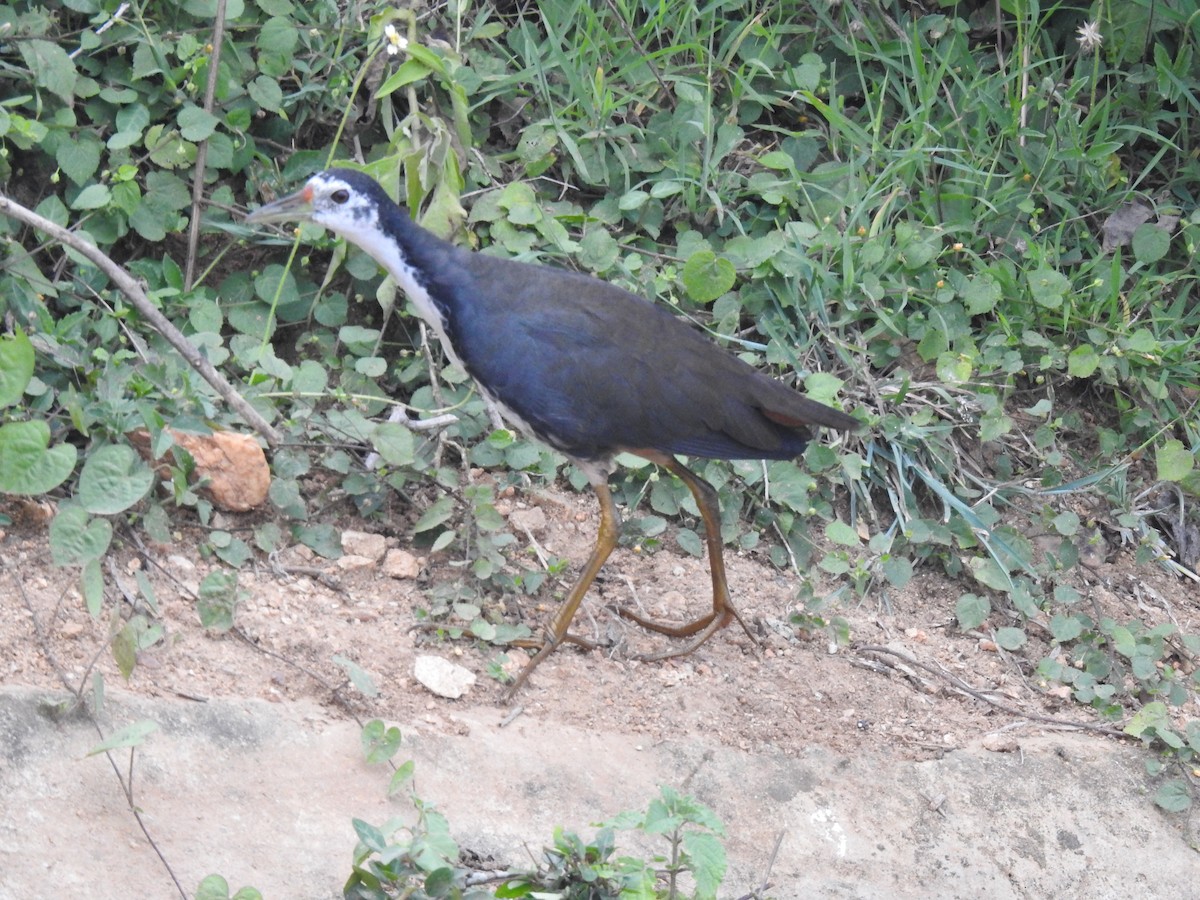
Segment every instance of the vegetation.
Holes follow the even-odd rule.
[[[1200,638],[1171,623],[1090,603],[1073,581],[1092,546],[1108,543],[1197,581],[1200,318],[1196,276],[1200,16],[1185,2],[892,4],[887,10],[847,3],[451,3],[420,14],[384,5],[276,0],[128,4],[83,0],[43,5],[16,0],[0,8],[0,297],[0,492],[59,500],[49,537],[57,564],[78,567],[87,609],[107,620],[103,560],[116,530],[135,527],[166,544],[184,508],[208,529],[213,507],[188,479],[192,464],[166,429],[244,428],[242,419],[165,343],[95,261],[15,217],[18,203],[115,259],[283,438],[272,457],[275,521],[238,532],[211,527],[205,549],[230,567],[206,585],[206,623],[227,628],[236,613],[237,567],[290,541],[335,556],[337,537],[314,510],[339,497],[370,518],[402,499],[420,509],[413,540],[463,561],[464,579],[430,598],[428,617],[449,631],[503,644],[519,627],[483,611],[490,595],[540,591],[559,565],[521,558],[494,505],[496,490],[532,479],[583,481],[557,454],[492,426],[466,375],[440,361],[371,260],[313,229],[265,240],[240,223],[240,212],[333,161],[359,161],[434,230],[492,252],[578,268],[669,304],[746,357],[820,398],[860,412],[862,437],[811,448],[800,463],[701,463],[699,473],[720,487],[725,540],[795,572],[803,608],[796,624],[845,635],[839,605],[901,588],[924,566],[962,579],[956,621],[1014,654],[1041,688],[1059,691],[1159,750],[1159,804],[1176,811],[1192,804],[1200,725],[1178,712],[1197,689]],[[700,555],[699,518],[685,487],[634,465],[613,486],[631,516],[625,540]],[[126,617],[113,648],[126,672],[136,649],[161,638],[148,582],[149,613]],[[455,424],[436,434],[378,420],[400,399],[414,419],[452,412]],[[128,440],[139,428],[172,475],[165,492]],[[559,861],[608,857],[563,835]],[[470,482],[468,467],[492,469],[498,488]],[[359,464],[368,448],[384,460],[375,470]]]

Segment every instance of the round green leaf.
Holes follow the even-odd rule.
[[[825,534],[828,539],[836,544],[844,546],[856,547],[861,543],[858,533],[851,526],[840,520],[833,520],[825,526]]]
[[[389,466],[411,466],[415,460],[416,443],[412,430],[399,423],[384,422],[377,425],[371,436],[371,442],[375,450]]]
[[[1008,573],[1003,569],[991,557],[973,557],[967,561],[968,567],[978,582],[990,588],[999,591],[1009,591],[1012,587],[1012,582]]]
[[[88,512],[99,515],[111,515],[122,512],[140,501],[149,491],[153,483],[153,473],[132,448],[126,445],[106,445],[89,454],[79,478],[79,498]]]
[[[1178,439],[1169,439],[1156,452],[1156,458],[1157,478],[1162,481],[1180,481],[1192,471],[1195,465],[1195,460],[1192,452]]]
[[[709,303],[731,289],[735,281],[736,273],[733,265],[729,260],[717,256],[712,250],[705,249],[695,252],[687,261],[682,272],[682,281],[689,296],[698,303]]]
[[[889,583],[896,588],[903,588],[911,579],[913,575],[913,566],[909,560],[902,557],[889,555],[882,563],[882,573]]]
[[[181,110],[177,118],[180,132],[184,139],[191,142],[197,142],[207,139],[217,128],[219,121],[214,115],[197,106],[187,106]]]
[[[1018,649],[1026,643],[1027,637],[1024,631],[1018,628],[1012,627],[1005,627],[997,630],[995,634],[995,641],[997,645],[1006,650],[1010,651],[1014,651]]]
[[[970,280],[963,292],[963,299],[965,303],[967,314],[972,316],[990,312],[1001,299],[1001,289],[999,283],[991,276],[986,274]]]
[[[1092,375],[1099,366],[1100,358],[1095,349],[1090,345],[1081,345],[1072,350],[1068,356],[1068,375],[1079,378],[1086,378]]]
[[[1040,268],[1029,273],[1027,277],[1030,292],[1036,303],[1047,308],[1057,308],[1062,305],[1064,296],[1070,287],[1070,282],[1064,275],[1052,269],[1046,268]]]
[[[961,596],[956,605],[956,616],[961,628],[966,631],[979,627],[986,619],[990,612],[990,603],[986,598],[969,593]]]
[[[77,449],[72,445],[63,443],[49,449],[50,427],[42,420],[25,422],[13,422],[0,426],[0,492],[25,495],[37,495],[46,493],[64,482],[73,471],[77,457]]]
[[[1132,241],[1132,249],[1136,260],[1141,263],[1146,264],[1155,262],[1163,258],[1169,250],[1170,237],[1167,231],[1155,224],[1145,222],[1134,231]]]
[[[1155,803],[1163,809],[1169,812],[1183,812],[1190,808],[1193,802],[1190,787],[1187,782],[1182,779],[1173,779],[1161,784],[1155,795]]]

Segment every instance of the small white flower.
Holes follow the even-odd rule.
[[[1091,52],[1098,48],[1102,45],[1103,39],[1099,27],[1098,21],[1086,22],[1078,28],[1077,32],[1079,44],[1083,52]]]
[[[386,49],[388,54],[394,56],[406,49],[408,42],[406,38],[398,32],[393,24],[389,24],[385,26],[385,37],[388,43]]]

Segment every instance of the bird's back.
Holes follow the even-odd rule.
[[[451,299],[445,314],[447,335],[462,363],[487,392],[511,410],[542,439],[577,459],[602,459],[622,450],[657,450],[665,453],[728,459],[791,458],[802,452],[809,437],[808,424],[844,429],[857,425],[851,417],[804,397],[726,352],[699,331],[641,297],[588,276],[455,249],[437,270],[435,294]]]

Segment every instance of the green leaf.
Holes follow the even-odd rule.
[[[841,520],[833,520],[827,524],[824,530],[827,538],[834,543],[842,546],[855,547],[860,546],[861,540],[856,530]]]
[[[1068,354],[1068,374],[1073,377],[1086,378],[1092,375],[1099,366],[1100,358],[1095,349],[1090,345],[1082,345],[1077,347]]]
[[[425,79],[431,72],[430,68],[417,59],[409,58],[403,63],[386,79],[377,92],[377,96],[382,97],[392,93],[397,90]]]
[[[104,597],[104,585],[103,572],[98,558],[94,557],[85,562],[81,574],[81,592],[85,600],[86,608],[93,619],[98,618]]]
[[[695,897],[699,900],[714,900],[725,876],[727,865],[725,852],[720,840],[714,834],[689,830],[683,833],[682,843],[696,886]]]
[[[967,566],[977,581],[987,587],[997,591],[1006,592],[1012,588],[1012,582],[1009,574],[990,557],[972,557],[967,562]]]
[[[57,163],[65,174],[77,185],[82,186],[94,176],[99,167],[101,157],[102,145],[98,140],[81,135],[72,140],[60,142],[55,153]]]
[[[782,171],[793,171],[795,168],[795,162],[789,154],[783,151],[776,150],[768,152],[759,157],[758,162],[766,168]]]
[[[967,285],[963,292],[963,297],[967,314],[972,316],[990,312],[1000,300],[1002,295],[999,283],[991,276],[985,274],[972,279]]]
[[[1159,480],[1176,482],[1180,481],[1190,473],[1195,466],[1195,459],[1193,453],[1180,441],[1176,439],[1170,439],[1156,450],[1156,460],[1157,476]]]
[[[91,519],[86,511],[78,505],[62,506],[48,528],[52,560],[59,566],[78,565],[98,559],[108,550],[112,536],[112,525],[107,519]]]
[[[402,736],[399,728],[394,726],[388,727],[380,720],[376,719],[368,722],[363,727],[360,739],[366,760],[370,764],[376,764],[385,762],[391,759],[400,748]],[[335,662],[340,658],[335,657]]]
[[[159,726],[156,722],[149,720],[141,720],[125,727],[92,748],[87,755],[92,756],[109,750],[141,746],[149,735],[157,730]]]
[[[416,442],[412,430],[400,423],[382,422],[377,425],[371,435],[371,442],[373,447],[388,466],[411,466],[415,462]]]
[[[1027,276],[1027,280],[1031,294],[1035,302],[1046,308],[1057,308],[1062,305],[1064,297],[1070,287],[1070,282],[1064,275],[1052,269],[1046,268],[1041,268],[1030,272]]]
[[[212,114],[197,106],[191,105],[185,107],[178,113],[177,121],[182,137],[186,140],[193,142],[198,142],[206,139],[215,131],[219,124],[219,120]]]
[[[995,641],[997,645],[1006,650],[1011,651],[1015,651],[1025,644],[1027,640],[1027,634],[1021,629],[1013,627],[1005,627],[997,630],[995,634]]]
[[[536,225],[544,218],[539,199],[531,187],[526,182],[512,182],[503,189],[497,201],[497,205],[507,213],[506,219],[512,224],[522,226]]]
[[[275,113],[282,113],[283,92],[276,80],[265,75],[259,75],[249,84],[247,89],[251,98],[259,107]]]
[[[331,559],[339,559],[342,554],[340,538],[338,532],[332,525],[324,524],[300,527],[294,530],[295,537],[307,546],[326,558]]]
[[[1056,615],[1051,618],[1050,625],[1051,635],[1057,643],[1065,643],[1079,637],[1083,631],[1083,623],[1075,616]]]
[[[963,385],[970,381],[974,371],[974,358],[966,354],[951,351],[939,355],[937,360],[936,369],[938,377],[942,382],[952,385]]]
[[[415,764],[413,760],[408,760],[398,767],[389,780],[387,791],[389,797],[393,796],[399,789],[412,780],[415,770]]]
[[[1169,729],[1170,722],[1166,705],[1160,701],[1153,701],[1146,704],[1136,712],[1124,729],[1125,733],[1135,737],[1143,737],[1144,733],[1152,729],[1157,733],[1160,729]]]
[[[676,540],[681,549],[693,557],[699,558],[703,556],[704,550],[704,545],[702,539],[694,530],[686,528],[681,528],[676,533]]]
[[[1155,794],[1155,803],[1168,812],[1183,812],[1189,809],[1193,802],[1190,785],[1183,779],[1172,779],[1161,784]]]
[[[717,256],[711,249],[703,249],[692,254],[687,261],[681,275],[684,287],[690,298],[699,303],[708,303],[716,299],[731,289],[736,279],[736,274],[733,264],[727,259]]]
[[[78,498],[88,512],[99,515],[113,515],[124,511],[139,502],[149,491],[153,484],[153,472],[129,445],[114,444],[100,447],[88,456],[79,477]]]
[[[137,633],[131,624],[127,624],[111,638],[111,651],[120,673],[124,679],[128,680],[131,676],[136,667],[137,657]]]
[[[898,589],[907,586],[914,573],[913,566],[910,560],[903,557],[889,555],[883,561],[881,567],[882,572],[889,584]]]
[[[1004,414],[1002,406],[997,406],[983,414],[980,418],[980,440],[985,442],[996,440],[1011,431],[1014,424],[1012,418]]]
[[[225,540],[219,545],[214,544],[214,551],[219,559],[235,569],[240,567],[251,558],[252,553],[247,543],[239,538],[233,538],[229,533],[224,533]]]
[[[9,406],[20,402],[33,376],[35,361],[35,355],[32,344],[23,331],[18,328],[13,334],[0,339],[0,407]]]
[[[967,631],[977,628],[986,620],[991,611],[990,602],[987,598],[969,593],[961,596],[958,600],[956,606],[956,617],[962,630]]]
[[[369,698],[377,697],[379,692],[370,675],[355,662],[341,655],[333,655],[332,661],[343,668],[358,691]]]
[[[1132,241],[1132,248],[1135,259],[1141,264],[1150,264],[1163,258],[1168,253],[1170,242],[1170,235],[1166,230],[1152,223],[1143,223],[1134,230]]]
[[[198,593],[197,612],[202,626],[221,632],[229,631],[233,627],[238,595],[237,587],[238,579],[236,571],[221,571],[210,572],[201,582]]]
[[[206,877],[200,883],[195,896],[195,900],[229,900],[229,887],[227,882],[222,876],[214,874]]]
[[[413,528],[414,533],[419,533],[436,528],[451,518],[455,509],[455,503],[451,496],[447,495],[440,498],[424,511]]]
[[[99,209],[108,205],[112,195],[108,186],[101,184],[91,184],[80,192],[70,204],[72,209],[83,210]]]
[[[1068,510],[1054,517],[1051,523],[1057,533],[1061,535],[1070,537],[1078,533],[1080,525],[1080,520],[1078,514],[1072,511]]]
[[[845,383],[843,379],[829,373],[821,372],[814,372],[806,375],[803,386],[805,395],[818,402],[828,405],[836,405],[836,397]]]
[[[276,16],[266,21],[262,26],[257,35],[257,45],[261,50],[285,55],[292,53],[298,42],[297,25],[287,17]]]
[[[73,445],[63,443],[49,449],[50,429],[44,420],[22,422],[10,422],[0,427],[0,492],[24,495],[38,495],[46,493],[62,484],[70,475],[76,463],[77,451]]]
[[[73,62],[65,50],[57,44],[38,39],[15,41],[28,70],[32,73],[36,85],[54,94],[66,104],[71,104],[74,100],[74,91],[77,79],[77,73]],[[17,72],[19,85],[21,76]]]
[[[360,841],[370,850],[377,852],[381,852],[386,849],[387,843],[385,836],[379,829],[357,818],[352,818],[352,825]]]
[[[651,199],[649,193],[643,190],[636,189],[625,192],[618,200],[618,208],[625,212],[633,211],[642,207]]]

